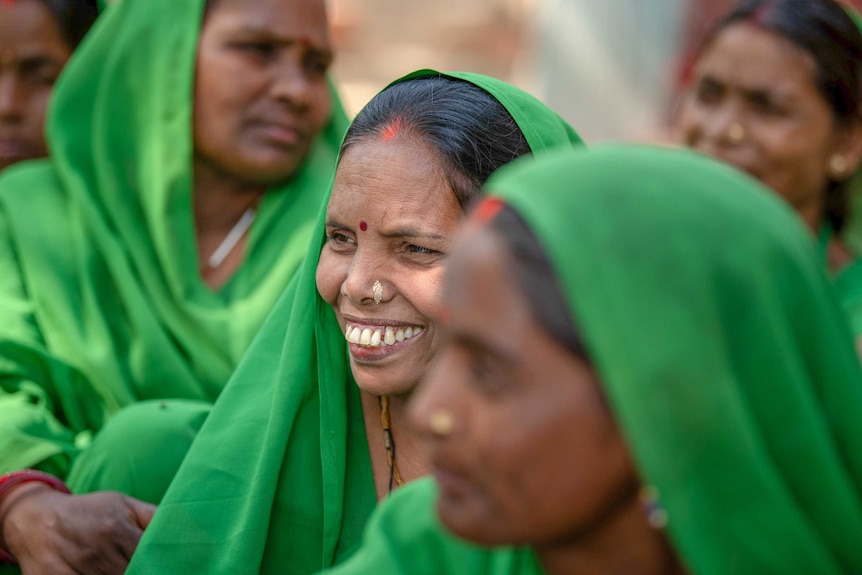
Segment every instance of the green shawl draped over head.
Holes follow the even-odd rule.
[[[330,307],[317,294],[315,279],[317,262],[324,239],[325,205],[319,216],[315,239],[297,280],[284,295],[209,416],[133,558],[128,574],[245,573],[310,573],[333,564],[353,549],[376,498],[358,390],[351,375],[343,331]],[[558,115],[531,96],[499,80],[472,74],[447,74],[484,89],[506,107],[520,127],[534,153],[541,154],[548,148],[581,144],[577,134]],[[399,80],[440,73],[424,69]]]
[[[120,2],[104,13],[71,59],[54,92],[47,132],[52,159],[13,167],[0,178],[0,450],[0,472],[44,462],[46,467],[63,476],[71,458],[110,414],[131,403],[148,398],[186,398],[213,401],[305,255],[319,206],[326,196],[338,145],[348,122],[335,95],[332,119],[312,147],[306,163],[289,184],[270,191],[262,202],[248,238],[244,262],[232,279],[215,294],[199,276],[192,206],[192,111],[197,44],[205,0],[137,0]]]
[[[862,574],[862,416],[862,374],[841,312],[806,230],[788,205],[754,181],[725,166],[689,151],[611,146],[585,152],[556,153],[529,165],[516,163],[495,175],[486,187],[522,215],[545,248],[617,420],[626,437],[644,483],[655,486],[669,518],[667,532],[678,554],[692,575]],[[463,545],[446,536],[430,517],[435,497],[433,481],[423,481],[398,492],[376,515],[361,551],[337,573],[515,573],[517,569],[464,570],[451,562],[428,569],[411,560],[431,544],[437,557],[456,556],[464,563]],[[424,522],[425,532],[413,526]]]
[[[862,448],[862,375],[845,322],[807,234],[789,207],[743,175],[692,153],[652,149],[610,148],[577,157],[560,155],[542,165],[512,172],[489,184],[523,216],[545,246],[618,419],[645,481],[657,486],[670,520],[668,534],[694,574],[862,573]],[[536,202],[532,190],[543,190],[542,202]],[[574,242],[560,242],[575,230]]]

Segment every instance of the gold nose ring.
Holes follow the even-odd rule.
[[[741,144],[745,140],[746,136],[746,129],[739,123],[737,122],[730,125],[727,132],[727,135],[730,142],[736,145]]]
[[[441,437],[449,435],[454,426],[454,417],[450,411],[445,409],[437,409],[431,414],[429,424],[432,433]]]
[[[378,305],[381,301],[383,296],[383,287],[380,281],[375,281],[372,288],[374,302]]]

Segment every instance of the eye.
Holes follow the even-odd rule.
[[[752,108],[758,113],[764,116],[771,116],[778,117],[787,115],[787,110],[766,93],[756,93],[751,96],[750,101]]]
[[[23,62],[21,66],[21,74],[26,83],[36,86],[52,86],[55,82],[59,73],[59,66],[54,65],[51,61],[39,60],[37,61]]]
[[[317,50],[308,50],[303,57],[303,66],[306,72],[314,76],[324,76],[328,71],[332,61],[331,55],[325,53]]]
[[[468,358],[467,363],[472,385],[480,394],[490,398],[503,396],[511,387],[507,374],[500,368],[500,364],[487,354],[478,352],[470,354]]]
[[[273,42],[263,41],[244,41],[232,44],[233,49],[237,51],[260,60],[266,61],[271,59],[276,55],[277,47]]]
[[[352,236],[342,231],[337,230],[333,230],[326,233],[326,245],[335,251],[340,252],[348,251],[353,249],[355,245],[355,241]]]
[[[436,254],[440,254],[441,252],[428,248],[413,244],[409,244],[404,247],[409,252],[415,254],[424,254],[429,255]]]
[[[702,79],[697,85],[695,93],[695,96],[698,102],[709,105],[716,104],[721,100],[724,94],[724,89],[719,83],[709,79]]]

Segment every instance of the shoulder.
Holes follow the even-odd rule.
[[[362,545],[352,558],[335,570],[331,575],[346,575],[375,572],[384,572],[402,575],[442,575],[446,574],[477,575],[527,575],[540,573],[531,553],[524,549],[503,548],[490,550],[481,548],[461,540],[448,532],[440,523],[436,514],[437,485],[430,477],[410,483],[397,491],[379,506],[370,520],[365,532]]]

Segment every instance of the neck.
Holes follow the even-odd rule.
[[[594,532],[578,534],[534,547],[547,575],[623,575],[634,573],[645,575],[684,575],[683,569],[662,533],[648,525],[639,498],[635,494],[629,503]]]
[[[400,475],[405,483],[427,474],[427,470],[422,453],[419,435],[415,433],[408,420],[406,406],[409,395],[388,397],[390,426],[392,437],[395,447],[395,458]],[[379,501],[383,499],[390,493],[390,470],[381,422],[381,409],[379,396],[362,391],[361,395],[366,432],[377,493]]]
[[[814,201],[803,205],[795,206],[796,211],[810,230],[816,235],[820,232],[820,229],[824,222],[823,211],[823,205],[821,201]]]
[[[204,281],[212,288],[217,288],[230,278],[242,262],[245,243],[245,236],[237,243],[235,248],[216,269],[210,269],[208,261],[243,215],[251,207],[255,207],[265,192],[265,187],[227,177],[200,161],[195,161],[193,207],[199,267]]]

